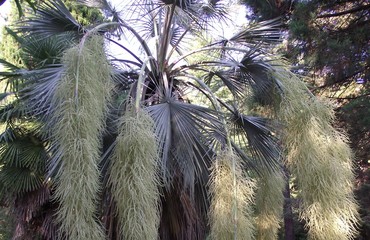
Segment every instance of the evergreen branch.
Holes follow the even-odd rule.
[[[345,11],[329,14],[323,14],[316,17],[318,18],[327,18],[340,16],[348,14],[357,12],[362,11],[369,9],[370,9],[370,4],[366,5],[364,5],[354,8]]]

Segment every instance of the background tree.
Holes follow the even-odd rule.
[[[358,187],[358,196],[360,200],[363,223],[367,222],[369,214],[367,210],[369,206],[367,200],[368,196],[364,192],[368,185],[369,163],[369,135],[370,127],[368,115],[370,103],[369,92],[369,27],[370,7],[367,1],[245,1],[251,9],[251,13],[247,18],[256,19],[267,19],[280,17],[286,21],[285,30],[287,34],[287,44],[279,50],[293,63],[292,70],[311,77],[307,79],[310,87],[316,94],[328,97],[336,101],[337,106],[336,113],[339,120],[335,124],[346,129],[350,135],[351,145],[356,154],[356,168]],[[362,228],[361,237],[365,239],[369,238],[369,229],[365,223]]]
[[[369,67],[368,40],[370,7],[367,1],[313,1],[245,1],[251,8],[253,12],[250,17],[264,20],[278,17],[282,17],[289,20],[288,25],[289,32],[288,45],[288,49],[285,53],[288,59],[292,60],[294,64],[303,65],[302,69],[306,69],[313,74],[316,86],[321,87],[330,87],[334,85],[343,85],[358,81],[360,83],[366,82],[369,77]]]

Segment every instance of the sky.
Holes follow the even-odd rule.
[[[236,5],[234,6],[229,9],[232,20],[237,23],[246,23],[246,19],[245,17],[246,13],[246,9],[244,5]],[[10,11],[10,1],[14,1],[12,0],[6,0],[0,7],[0,27],[4,25],[6,20],[7,15]],[[226,37],[230,37],[231,35],[235,30],[235,29],[234,25],[229,24],[227,25],[223,25],[218,27],[219,33],[221,33]],[[127,1],[128,0],[110,0],[111,4],[118,10],[120,10],[126,5]],[[227,2],[231,2],[229,1],[224,1]]]
[[[246,14],[246,9],[244,5],[236,4],[234,3],[234,5],[228,9],[230,17],[230,23],[221,23],[215,26],[215,29],[212,34],[216,38],[230,38],[242,25],[247,23]],[[0,6],[0,28],[6,23],[6,19],[7,15],[10,11],[10,2],[15,0],[6,0],[4,4]],[[108,0],[118,11],[122,10],[124,6],[127,6],[127,3],[131,3],[133,1],[123,0]],[[238,1],[227,1],[223,1],[227,4],[231,2],[236,2]],[[1,30],[0,32],[0,41],[1,39]],[[235,23],[240,23],[236,26]]]
[[[4,25],[5,24],[5,20],[7,15],[10,11],[10,4],[9,0],[5,1],[0,7],[0,27]]]

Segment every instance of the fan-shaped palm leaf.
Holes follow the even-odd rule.
[[[281,19],[277,18],[278,19],[273,19],[261,22],[249,24],[246,28],[232,37],[229,41],[234,42],[243,43],[251,45],[253,44],[270,43],[276,43],[281,41]]]
[[[23,24],[17,30],[26,33],[32,33],[32,35],[37,35],[41,37],[49,37],[54,35],[63,33],[68,32],[72,32],[76,37],[80,36],[84,32],[83,28],[71,14],[62,2],[61,0],[57,0],[52,2],[47,1],[42,3],[37,9],[36,13],[33,18],[23,22]]]
[[[188,171],[192,168],[193,173],[200,173],[208,164],[204,162],[207,157],[207,153],[210,153],[212,149],[212,139],[215,137],[211,135],[213,132],[221,134],[222,128],[218,118],[215,112],[209,109],[169,99],[168,98],[167,102],[154,105],[148,108],[155,122],[157,135],[159,139],[162,150],[162,164],[161,168],[165,179],[172,178],[169,169],[175,165],[184,171]],[[196,179],[192,179],[189,183],[193,184]],[[175,163],[168,162],[175,161]]]
[[[271,171],[278,171],[282,163],[280,157],[280,153],[281,151],[279,146],[277,137],[278,125],[272,121],[268,119],[258,117],[248,116],[241,114],[235,111],[230,120],[233,125],[233,132],[235,135],[235,140],[241,141],[241,144],[245,146],[252,155],[256,166],[261,165],[256,169],[268,169]],[[240,139],[239,133],[244,135]]]
[[[27,67],[29,69],[41,68],[45,65],[59,63],[63,53],[72,43],[73,45],[74,36],[67,32],[62,34],[52,36],[47,38],[42,37],[33,35],[26,36],[22,39],[22,43],[21,48],[22,48],[21,57],[24,63]]]

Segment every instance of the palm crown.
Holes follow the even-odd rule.
[[[31,219],[20,218],[25,211],[31,211],[34,215],[44,208],[40,233],[44,238],[67,237],[71,239],[157,239],[204,239],[208,236],[214,239],[230,239],[275,238],[280,221],[285,181],[283,171],[284,159],[293,172],[300,169],[300,163],[305,161],[305,152],[298,149],[306,135],[295,129],[301,126],[326,128],[321,135],[329,135],[338,141],[346,153],[332,158],[342,158],[344,172],[347,177],[339,187],[348,194],[353,189],[350,185],[351,169],[347,167],[350,153],[343,143],[344,137],[323,122],[332,120],[330,110],[312,97],[301,83],[269,54],[268,45],[281,39],[277,20],[249,25],[231,38],[208,41],[204,38],[214,22],[227,21],[227,5],[222,1],[201,1],[191,0],[155,1],[143,0],[126,7],[124,13],[117,12],[106,0],[80,2],[89,6],[99,7],[108,18],[102,23],[96,23],[92,26],[82,26],[72,16],[60,0],[42,3],[36,12],[18,25],[16,37],[22,49],[23,69],[3,60],[2,64],[11,71],[0,73],[10,88],[2,97],[15,96],[13,101],[1,108],[1,118],[8,126],[1,136],[1,161],[3,165],[0,177],[4,190],[10,191],[15,195],[6,199],[29,202],[16,209],[20,220],[18,235],[25,237]],[[344,194],[344,200],[351,203],[347,207],[350,217],[342,216],[349,230],[330,233],[352,235],[355,215],[355,204],[352,197]],[[106,55],[103,46],[109,43],[124,56]],[[303,191],[309,192],[313,180],[299,179]],[[307,210],[317,200],[307,197]],[[264,228],[262,222],[268,216],[270,227]],[[196,49],[189,41],[206,44]],[[312,235],[327,233],[315,232],[315,223],[311,223]],[[275,198],[274,204],[268,210],[269,197]],[[290,128],[292,133],[283,132],[283,126]],[[124,37],[128,39],[124,44],[116,37]],[[324,196],[318,196],[324,205],[327,200]],[[140,51],[136,53],[133,46],[139,46]],[[257,210],[253,210],[253,201]]]

